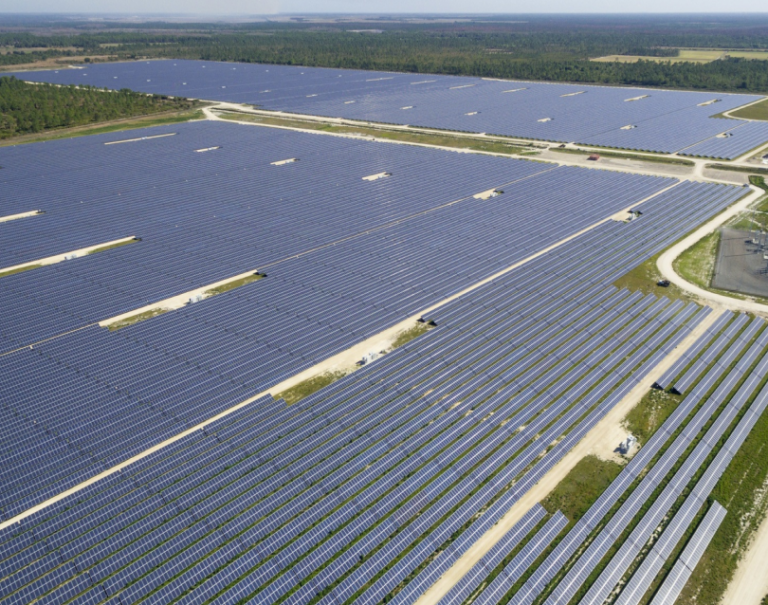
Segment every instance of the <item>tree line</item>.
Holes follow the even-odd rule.
[[[194,24],[159,32],[147,23],[144,31],[124,31],[112,23],[108,31],[46,36],[27,32],[0,33],[0,45],[17,49],[39,47],[49,49],[24,55],[8,54],[0,56],[0,64],[20,64],[27,56],[36,60],[56,54],[54,43],[77,49],[79,54],[110,54],[117,59],[162,58],[250,62],[373,70],[379,70],[584,83],[763,93],[768,92],[768,61],[729,59],[700,64],[645,61],[637,63],[593,62],[588,59],[606,55],[642,55],[674,58],[680,47],[768,49],[768,17],[745,21],[736,17],[701,24],[673,21],[591,16],[566,20],[561,17],[531,19],[520,24],[498,21],[440,24],[434,23],[366,22],[363,27],[381,29],[381,34],[355,33],[340,28],[356,28],[353,24],[322,26],[303,23]]]
[[[29,84],[13,77],[0,77],[0,140],[23,134],[37,133],[48,129],[75,126],[121,118],[152,114],[162,111],[191,108],[193,103],[184,99],[173,99],[157,95],[140,94],[126,89],[114,92],[92,87],[58,86],[43,84]]]

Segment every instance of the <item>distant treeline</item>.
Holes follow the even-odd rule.
[[[47,129],[88,124],[120,118],[151,114],[162,111],[192,107],[191,101],[158,96],[149,96],[126,90],[110,92],[92,87],[61,86],[28,84],[13,77],[0,77],[0,139],[28,133],[37,133]]]
[[[94,23],[75,24],[83,33],[49,36],[25,32],[0,33],[0,46],[15,49],[51,48],[37,52],[42,58],[59,49],[76,49],[79,55],[110,55],[118,59],[163,57],[447,74],[618,85],[662,86],[671,88],[749,92],[768,92],[768,61],[729,59],[706,64],[641,62],[636,64],[589,62],[589,58],[607,55],[677,56],[678,48],[768,49],[768,17],[741,18],[735,17],[677,21],[673,18],[558,17],[538,17],[516,23],[501,19],[447,23],[405,23],[384,19],[375,22],[334,24],[287,23],[207,24],[168,24],[163,32],[157,23],[129,27],[125,24],[109,24],[109,29],[93,32]],[[24,56],[12,54],[0,56],[0,63],[20,63]],[[378,34],[346,31],[359,28],[383,30]]]
[[[315,33],[309,34],[290,33],[267,37],[229,36],[160,47],[155,54],[159,56],[225,61],[273,63],[376,70],[431,73],[517,79],[661,87],[746,92],[768,92],[768,62],[732,58],[704,64],[640,62],[636,63],[601,63],[573,57],[576,40],[566,37],[542,46],[542,40],[524,37],[511,40],[506,36],[465,36],[448,38],[411,34],[351,35]],[[626,46],[613,48],[631,54],[658,54],[629,40]],[[596,56],[594,40],[585,41],[578,55]],[[571,47],[571,55],[564,50]]]

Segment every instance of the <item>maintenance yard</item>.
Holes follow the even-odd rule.
[[[713,287],[724,290],[768,299],[768,259],[764,258],[766,254],[764,243],[764,234],[728,228],[722,228],[720,242],[712,282]]]
[[[206,109],[208,120],[0,148],[0,604],[260,603],[352,605],[353,603],[567,605],[706,603],[768,472],[754,441],[768,434],[768,322],[652,284],[652,293],[614,285],[685,238],[756,203],[763,191],[680,174],[686,164],[608,158],[570,163],[568,153],[545,152],[534,160],[223,121]],[[276,101],[293,112],[328,111],[343,99],[390,116],[392,103],[416,109],[429,100],[439,120],[488,119],[498,130],[504,110],[583,116],[593,97],[617,113],[603,115],[605,132],[628,119],[651,125],[658,146],[673,149],[711,137],[712,114],[750,100],[739,96],[175,61],[95,66],[39,76],[250,101],[267,81]],[[724,261],[752,269],[738,231],[723,237]],[[528,99],[495,113],[461,111],[499,95]],[[586,140],[596,136],[599,119],[581,125]],[[407,105],[405,90],[428,92]]]

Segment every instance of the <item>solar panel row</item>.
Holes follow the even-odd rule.
[[[448,592],[444,596],[440,601],[440,605],[460,605],[484,582],[486,577],[492,572],[523,543],[533,529],[547,516],[547,511],[538,503],[526,513]],[[547,523],[552,522],[553,517]],[[534,537],[529,544],[535,539]]]
[[[509,563],[502,569],[496,577],[480,594],[473,602],[479,605],[495,605],[516,583],[522,576],[535,562],[543,552],[566,526],[569,521],[558,511]]]
[[[708,346],[714,337],[718,335],[727,324],[732,321],[734,315],[729,311],[725,311],[720,316],[690,348],[684,352],[674,364],[654,383],[654,387],[658,389],[667,389],[681,373],[684,369],[692,364]]]
[[[602,603],[606,597],[614,588],[643,548],[651,538],[653,533],[670,511],[676,501],[681,495],[693,476],[700,468],[748,400],[755,394],[755,390],[761,381],[755,380],[748,383],[736,392],[663,490],[656,498],[648,511],[640,520],[601,575],[593,584],[582,601],[586,603]],[[726,401],[729,393],[740,382],[745,372],[736,367],[726,377],[710,398],[718,407]],[[768,333],[764,332],[751,349],[743,357],[748,368],[757,358],[765,355],[768,342]],[[758,365],[757,370],[762,377],[768,366],[768,357],[763,357],[764,362]],[[758,397],[757,406],[762,398]]]
[[[8,475],[18,480],[5,488],[2,505],[9,516],[245,399],[452,294],[614,210],[637,201],[669,184],[669,180],[566,169],[553,200],[551,175],[534,182],[543,165],[420,150],[308,135],[226,125],[194,124],[179,128],[176,136],[105,147],[102,136],[85,145],[79,140],[44,147],[43,159],[58,164],[57,175],[74,168],[54,151],[100,164],[101,172],[72,170],[70,189],[59,187],[60,195],[40,221],[19,225],[13,239],[47,247],[52,229],[63,238],[73,222],[82,221],[82,232],[102,229],[90,218],[96,208],[127,223],[119,231],[141,232],[141,243],[2,279],[0,289],[10,309],[1,326],[7,349],[40,344],[0,357],[4,379],[0,388],[14,418],[13,439],[8,441]],[[311,253],[269,267],[269,278],[113,334],[89,323],[220,277],[310,249]],[[191,162],[199,177],[180,167],[172,204],[156,204],[165,171],[154,172],[147,165],[156,157],[161,168],[173,151],[200,145],[207,136],[228,142],[212,166]],[[99,173],[99,183],[124,170],[137,172],[137,189],[78,200],[92,194],[87,185]],[[319,219],[300,229],[307,203],[282,205],[282,215],[273,209],[278,200],[293,199],[298,181],[315,196],[311,216],[327,211],[336,220]],[[343,170],[368,163],[360,174],[398,164],[393,177],[372,183],[343,173],[326,158],[351,155]],[[16,175],[35,154],[11,149],[5,163],[9,183],[26,184],[34,179]],[[508,183],[518,180],[503,196],[485,201],[468,198],[467,204],[444,204],[494,183]],[[314,152],[291,166],[273,167],[266,161],[282,146],[281,156],[306,144]],[[466,167],[475,169],[475,176],[447,177],[423,196],[426,175],[446,170],[457,174]],[[715,205],[739,191],[704,188],[699,192]],[[261,236],[280,242],[280,250],[259,249]],[[337,195],[340,183],[360,194],[357,199]],[[135,212],[122,212],[127,196],[136,200]],[[324,169],[335,179],[311,184]],[[243,183],[259,184],[259,197],[254,198]],[[257,163],[246,151],[255,145],[260,150]],[[621,187],[621,200],[605,188]],[[206,193],[213,184],[221,187],[217,196]],[[318,250],[333,237],[345,240]],[[366,232],[350,241],[351,228]],[[361,200],[370,201],[365,213],[358,209]],[[79,329],[48,342],[38,341]],[[235,254],[240,265],[226,265]],[[201,239],[208,245],[196,254]]]
[[[576,524],[559,544],[557,549],[538,567],[527,582],[511,599],[512,603],[530,603],[545,590],[548,584],[569,561],[593,531],[606,517],[628,489],[639,480],[631,495],[610,518],[602,529],[570,567],[567,574],[554,588],[547,602],[566,602],[578,591],[624,530],[632,521],[648,499],[718,408],[723,397],[729,393],[748,367],[738,363],[718,388],[717,397],[703,398],[723,377],[727,369],[717,363],[690,392],[672,414],[632,459],[616,479]],[[764,338],[752,347],[745,358],[745,362],[754,361],[757,354],[763,352]],[[665,449],[662,456],[649,471],[647,466],[673,436],[677,436]],[[729,349],[736,352],[743,351],[746,342],[737,338]],[[751,324],[753,333],[764,326],[762,320],[754,320]],[[679,427],[694,409],[695,414],[678,435]],[[703,439],[702,448],[713,447],[715,443]],[[708,341],[712,335],[705,334],[699,339]],[[672,490],[681,489],[680,484],[673,484]],[[704,462],[699,455],[693,462]],[[608,566],[606,574],[615,568]],[[723,430],[724,419],[718,430]],[[757,385],[750,383],[752,390]]]
[[[502,81],[477,78],[266,65],[171,60],[161,61],[89,65],[82,68],[15,74],[26,80],[68,84],[84,84],[115,89],[124,87],[143,92],[251,104],[267,110],[480,133],[672,153],[688,148],[691,154],[733,158],[768,140],[766,129],[736,120],[711,118],[715,115],[757,100],[759,96],[690,92],[517,81]],[[732,130],[733,136],[726,139],[712,138]]]
[[[735,430],[732,444],[719,452],[696,484],[647,556],[622,591],[617,601],[617,605],[629,605],[637,603],[644,595],[668,558],[694,520],[699,510],[705,503],[715,485],[726,469],[735,452],[748,433],[748,428],[760,414],[761,407],[751,407],[744,420],[745,425]],[[745,381],[728,405],[738,409],[753,392],[762,380],[768,365],[768,357],[763,357],[747,376]],[[739,368],[749,369],[755,361],[761,349],[768,341],[768,334],[764,331],[749,351],[738,363]],[[758,399],[764,398],[762,393]]]
[[[669,203],[663,198],[639,222],[608,225],[572,242],[562,254],[578,259],[582,269],[574,280],[573,263],[560,279],[533,281],[530,276],[562,273],[560,256],[545,256],[451,304],[454,316],[421,339],[290,409],[277,405],[274,424],[261,417],[251,429],[243,424],[214,434],[227,445],[238,430],[237,444],[251,444],[206,464],[192,456],[182,461],[171,451],[165,459],[181,476],[160,464],[146,480],[131,479],[141,486],[140,524],[124,512],[140,505],[123,495],[111,504],[114,485],[106,486],[103,516],[94,518],[86,505],[84,521],[75,518],[81,507],[45,510],[46,521],[33,516],[8,540],[6,561],[19,556],[16,574],[32,567],[26,556],[40,557],[24,540],[28,527],[47,544],[60,549],[106,591],[132,603],[174,578],[162,594],[175,599],[197,584],[189,599],[215,595],[227,586],[229,596],[256,593],[264,603],[290,593],[296,603],[312,597],[339,573],[354,570],[336,589],[340,596],[367,583],[360,556],[372,551],[365,569],[378,569],[377,561],[394,561],[396,567],[368,592],[370,599],[404,578],[438,547],[440,535],[449,536],[490,502],[487,518],[504,511],[563,454],[703,316],[692,307],[634,298],[624,312],[594,323],[628,296],[593,288],[623,268],[616,255],[628,266],[676,236],[671,217],[713,212],[721,200],[702,205]],[[406,544],[420,538],[424,525],[408,520],[418,513],[423,522],[450,514],[420,551],[408,560],[401,557]],[[504,487],[541,454],[542,446],[533,442],[515,458],[508,457],[539,431],[546,430],[539,443],[548,443],[566,432],[566,437],[509,490]],[[508,304],[494,303],[497,317],[515,318],[502,332],[480,305],[504,296]],[[329,412],[339,406],[337,419],[349,415],[349,428],[369,440],[342,435]],[[294,593],[298,574],[310,573],[338,553],[339,558]],[[482,476],[472,469],[481,461],[494,481],[477,491]],[[45,589],[48,574],[13,593]],[[578,384],[562,380],[563,373],[579,369],[584,377]],[[540,412],[546,413],[519,435],[513,429]],[[539,385],[539,378],[567,355],[573,356]],[[502,385],[515,384],[520,394],[510,399]],[[67,532],[55,529],[60,514],[67,515]],[[214,576],[209,552],[224,568]],[[458,463],[459,447],[476,453]],[[386,502],[400,512],[382,518]],[[562,351],[562,359],[546,355],[548,342],[552,351]],[[484,344],[476,341],[486,329],[490,333]],[[317,462],[305,467],[306,456],[316,456]],[[370,405],[374,402],[382,406],[381,417]],[[480,422],[494,409],[493,422]],[[135,472],[153,468],[143,461]],[[247,467],[250,480],[237,479]],[[212,449],[205,439],[195,448]],[[273,465],[286,454],[285,467]],[[393,407],[392,398],[400,400],[404,408]],[[578,336],[590,325],[596,332]],[[567,415],[546,429],[564,411]],[[439,423],[429,419],[444,413]],[[590,409],[589,415],[568,431]],[[23,549],[14,555],[14,543]],[[57,591],[69,590],[66,582]]]
[[[711,540],[725,517],[727,511],[718,503],[714,502],[694,534],[680,557],[651,602],[654,605],[671,605],[675,602]]]

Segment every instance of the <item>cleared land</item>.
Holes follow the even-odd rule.
[[[739,58],[757,60],[768,60],[768,51],[741,51],[719,50],[693,49],[680,49],[678,57],[669,57],[642,55],[608,55],[591,59],[591,61],[602,62],[636,63],[642,60],[660,63],[693,63],[704,64],[727,58]]]
[[[730,115],[735,118],[749,119],[754,120],[768,120],[768,99],[744,108],[733,111]]]
[[[251,122],[268,125],[341,134],[352,134],[421,144],[472,150],[513,155],[538,153],[535,147],[524,147],[508,143],[478,140],[465,137],[456,137],[448,135],[432,135],[374,128],[366,128],[347,126],[336,126],[320,122],[258,116],[244,113],[218,112],[221,118],[229,120]]]
[[[675,57],[646,56],[638,55],[609,55],[592,59],[591,60],[597,62],[607,62],[636,63],[641,60],[659,63],[708,63],[720,59],[727,53],[721,50],[713,50],[681,49],[679,55]],[[768,58],[768,53],[765,54]]]

